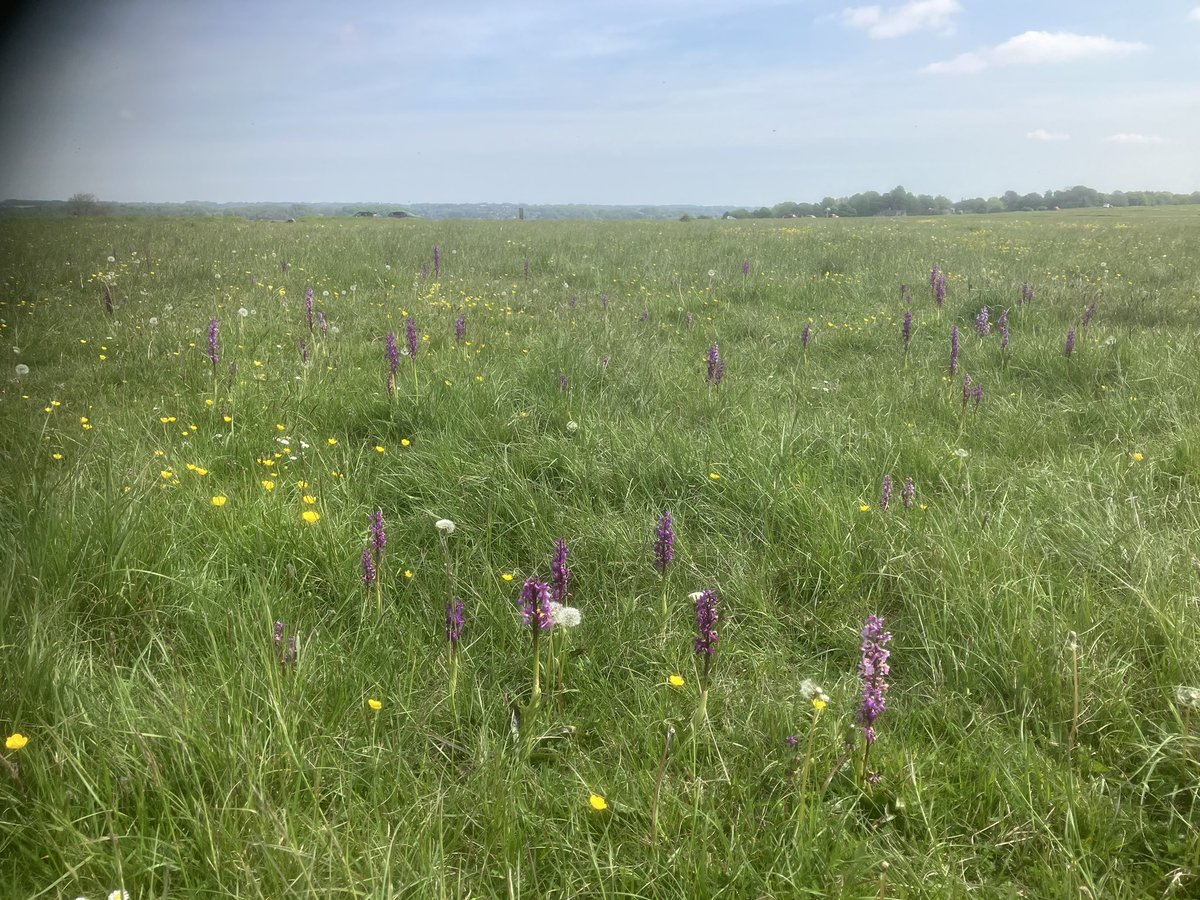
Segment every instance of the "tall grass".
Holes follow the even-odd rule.
[[[927,220],[556,224],[314,220],[290,224],[228,220],[5,222],[0,227],[0,547],[0,730],[29,737],[0,773],[0,881],[11,896],[296,896],[1047,896],[1191,895],[1200,883],[1195,735],[1187,738],[1174,686],[1198,684],[1200,391],[1194,363],[1200,300],[1194,209]],[[561,642],[563,675],[530,710],[529,640],[516,600],[526,577],[548,578],[553,539],[566,538],[582,625]],[[884,615],[893,634],[892,685],[870,760],[877,786],[858,778],[859,633],[868,614]],[[722,615],[705,721],[692,726],[700,685],[690,592],[719,589]],[[468,613],[453,702],[448,695],[445,567],[434,520],[451,518],[456,585]],[[388,523],[382,618],[359,572],[370,512],[380,507]],[[411,314],[423,339],[387,397],[384,338]],[[661,578],[653,563],[654,529],[665,507],[674,514],[677,557]],[[986,389],[977,410],[948,371],[950,326],[962,330],[961,370]],[[982,305],[1010,310],[1011,346],[973,332]],[[879,506],[883,475],[917,485],[914,508]],[[301,637],[298,662],[281,665],[274,621]],[[720,386],[705,385],[706,352],[716,340],[729,369]],[[303,299],[308,286],[333,328],[309,334]],[[939,315],[927,285],[933,263],[948,273],[947,305]],[[914,331],[905,363],[900,284],[912,288]],[[210,319],[221,320],[221,361],[215,375],[206,355]],[[822,684],[831,702],[815,721],[801,681]],[[439,245],[443,276],[420,275]],[[1080,329],[1074,355],[1062,352],[1068,328]],[[467,341],[456,342],[453,322],[466,312]]]

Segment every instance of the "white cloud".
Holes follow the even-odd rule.
[[[1190,11],[1188,15],[1188,19],[1195,21],[1200,21],[1200,7],[1195,7]]]
[[[1029,132],[1025,135],[1027,139],[1046,142],[1056,142],[1069,140],[1069,134],[1058,132],[1051,132],[1040,128]]]
[[[1066,32],[1027,31],[991,48],[965,53],[951,60],[927,65],[923,71],[935,74],[971,74],[993,67],[1079,61],[1086,59],[1126,55],[1148,49],[1142,42],[1118,41],[1102,35],[1082,35]]]
[[[876,5],[846,8],[843,12],[843,21],[851,27],[865,29],[871,38],[885,39],[899,37],[916,31],[929,29],[948,33],[953,30],[952,18],[963,9],[957,0],[910,0],[902,5],[886,8]]]
[[[1148,135],[1137,133],[1117,133],[1103,138],[1104,142],[1132,145],[1142,145],[1159,144],[1164,143],[1164,139],[1160,136],[1156,135]]]

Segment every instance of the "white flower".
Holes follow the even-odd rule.
[[[19,355],[21,351],[19,347],[14,346],[11,351],[15,354]]]
[[[107,259],[108,262],[113,263],[116,261],[114,256],[108,256]]]
[[[107,900],[129,900],[129,893],[122,889],[112,890],[108,895]]]
[[[715,269],[709,269],[708,272],[708,277],[711,278],[715,277],[717,273]]]
[[[238,308],[238,316],[242,318],[248,317],[250,313],[248,309],[244,307]]]
[[[581,623],[581,613],[578,608],[564,605],[553,602],[551,604],[552,617],[554,625],[564,628],[573,628],[577,626]]]
[[[578,423],[574,421],[567,421],[566,428],[568,432],[573,433],[577,431],[579,427]]]
[[[448,519],[440,519],[435,523],[435,527],[443,534],[448,535],[453,533],[456,527],[454,522]]]
[[[159,319],[156,317],[152,317],[148,320],[148,324],[153,327],[157,326],[159,323]]]
[[[1176,699],[1180,706],[1192,709],[1200,710],[1200,687],[1192,687],[1180,685],[1175,688]]]
[[[24,376],[30,374],[30,369],[28,365],[24,364],[19,364],[15,366],[16,376]]]
[[[967,459],[970,455],[969,451],[963,448],[959,448],[954,451],[954,456],[960,459]]]
[[[221,279],[221,275],[218,271],[218,273],[214,273],[214,277],[217,281]]]
[[[695,591],[688,595],[689,600],[694,603],[699,601],[700,597],[703,595],[704,591]]]

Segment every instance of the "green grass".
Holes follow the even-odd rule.
[[[984,218],[588,224],[361,221],[116,220],[0,223],[0,730],[30,737],[0,768],[0,892],[13,897],[103,896],[122,885],[137,899],[157,897],[1187,896],[1200,890],[1197,723],[1175,702],[1175,686],[1199,684],[1200,383],[1194,361],[1200,308],[1199,212],[1177,207]],[[530,641],[516,602],[524,578],[548,578],[552,541],[566,538],[582,625],[567,637],[565,691],[549,690],[514,740],[511,713],[530,697]],[[860,632],[868,614],[884,615],[892,634],[892,686],[869,762],[883,780],[868,790],[857,775]],[[705,725],[691,727],[699,692],[690,591],[718,588],[723,614]],[[468,618],[454,703],[449,700],[445,578],[435,519],[458,523],[449,541]],[[376,506],[388,520],[382,619],[358,565]],[[384,337],[411,313],[426,340],[387,398]],[[675,514],[678,553],[662,584],[652,564],[653,527],[664,507]],[[986,389],[981,407],[963,412],[961,379],[947,377],[950,327],[962,330],[961,368]],[[797,776],[813,715],[799,684],[808,676],[826,688],[806,787]],[[974,334],[975,313],[1010,308],[1011,348]],[[668,725],[678,732],[662,783],[657,840],[650,842],[651,802]],[[302,639],[298,665],[282,666],[271,634],[276,618]],[[310,284],[334,329],[309,335],[302,296]],[[906,363],[901,341],[902,282],[912,287],[915,329]],[[705,385],[705,355],[716,340],[729,367],[723,385]],[[950,277],[945,310],[937,312],[927,280],[934,262]],[[1074,747],[1071,631],[1079,637],[1080,710]],[[221,364],[206,359],[208,322],[221,321]],[[891,510],[879,508],[883,475],[897,479]],[[918,505],[904,511],[898,488],[912,476]],[[465,310],[469,345],[455,344],[452,322]],[[442,277],[419,275],[440,245]],[[1075,355],[1062,352],[1068,328],[1080,329]],[[811,318],[816,338],[804,353],[799,334]],[[1017,308],[1024,281],[1037,298]]]

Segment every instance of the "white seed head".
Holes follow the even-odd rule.
[[[435,524],[436,529],[443,534],[448,535],[454,532],[456,527],[454,522],[448,519],[439,519]]]
[[[1179,685],[1175,689],[1176,699],[1180,706],[1190,709],[1200,710],[1200,687],[1194,687]]]
[[[578,423],[574,421],[567,421],[566,428],[568,432],[573,433],[577,431],[579,427]]]
[[[28,365],[24,364],[16,364],[15,371],[17,376],[24,376],[30,374],[30,369]]]

